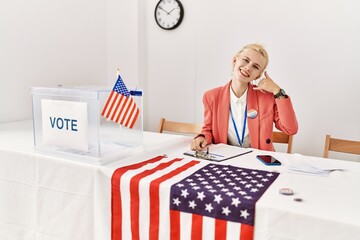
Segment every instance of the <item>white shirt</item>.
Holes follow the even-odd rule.
[[[247,88],[243,95],[239,98],[233,93],[233,91],[230,85],[230,105],[233,115],[233,116],[240,139],[242,138],[242,134],[244,123],[244,117],[248,117],[244,116],[247,103],[247,94],[248,90]],[[240,146],[235,130],[233,122],[231,117],[230,108],[229,110],[229,117],[228,138],[228,144],[238,146]],[[250,140],[248,126],[246,123],[244,138],[243,143],[243,147],[246,148],[250,147]]]

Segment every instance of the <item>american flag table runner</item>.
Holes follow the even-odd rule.
[[[243,168],[226,165],[214,164],[205,161],[177,158],[167,158],[162,155],[142,162],[119,168],[114,173],[112,177],[112,240],[141,239],[161,240],[166,239],[206,239],[253,239],[253,234],[255,210],[255,203],[278,176],[278,173]]]

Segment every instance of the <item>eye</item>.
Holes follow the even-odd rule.
[[[243,61],[247,63],[249,63],[249,60],[245,58],[243,58]]]
[[[257,65],[254,65],[253,67],[258,70],[261,68]]]

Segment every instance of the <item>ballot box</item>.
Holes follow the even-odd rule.
[[[133,100],[135,106],[138,110],[138,114],[129,120],[128,118],[129,110],[127,106],[120,106],[120,102],[113,102],[114,108],[115,109],[103,116],[103,110],[112,91],[111,87],[101,87],[85,86],[81,87],[70,87],[72,88],[60,87],[49,88],[43,87],[31,87],[34,140],[34,149],[41,154],[48,154],[68,159],[91,164],[102,165],[113,161],[120,160],[135,153],[143,150],[143,127],[142,90],[129,90],[130,96]],[[125,127],[124,124],[118,124],[122,121],[133,121],[132,127]],[[108,119],[116,114],[120,115],[111,120]]]

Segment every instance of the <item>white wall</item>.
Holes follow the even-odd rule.
[[[137,1],[106,0],[106,7],[107,11],[106,18],[106,34],[107,46],[106,50],[107,62],[107,85],[111,86],[115,83],[116,77],[116,69],[119,68],[121,76],[128,87],[133,88],[140,85],[139,78],[138,64],[139,58],[139,49],[138,47],[140,40],[138,33],[139,20],[138,19],[138,9],[140,6]]]
[[[360,14],[360,2],[356,0],[316,0],[291,1],[281,0],[264,0],[244,1],[232,0],[218,1],[200,0],[196,1],[182,0],[185,10],[185,17],[181,26],[173,31],[163,31],[154,23],[153,11],[157,0],[152,0],[148,3],[147,30],[147,98],[148,102],[145,128],[156,131],[159,117],[163,117],[175,120],[202,123],[203,116],[202,96],[205,90],[225,84],[229,80],[231,68],[230,62],[234,54],[245,44],[255,42],[265,45],[270,55],[269,74],[292,98],[299,122],[299,132],[295,137],[294,152],[318,156],[322,156],[325,134],[329,133],[337,137],[360,140],[360,85],[358,61],[360,54]]]
[[[104,3],[98,0],[1,0],[0,5],[0,79],[1,83],[0,94],[0,122],[28,119],[31,117],[31,103],[30,86],[55,86],[60,83],[65,86],[78,85],[93,85],[102,83],[106,76],[106,9]]]
[[[0,79],[2,86],[0,90],[0,122],[31,118],[30,86],[53,86],[59,83],[76,85],[89,84],[111,85],[115,80],[115,71],[118,66],[125,82],[129,87],[137,86],[144,89],[144,129],[156,131],[160,117],[182,121],[201,123],[203,118],[202,96],[205,90],[224,84],[230,80],[231,58],[244,45],[251,42],[258,42],[265,45],[270,55],[269,74],[292,98],[299,122],[299,133],[295,136],[294,151],[309,155],[321,156],[326,132],[341,138],[360,140],[360,86],[358,60],[360,53],[359,15],[360,3],[356,0],[319,0],[315,1],[259,0],[248,1],[230,0],[219,1],[203,0],[181,0],[185,9],[185,17],[180,27],[172,31],[164,31],[157,26],[154,20],[154,8],[158,0],[139,0],[135,1],[115,0],[66,0],[62,1],[36,0],[2,0],[0,4]]]

